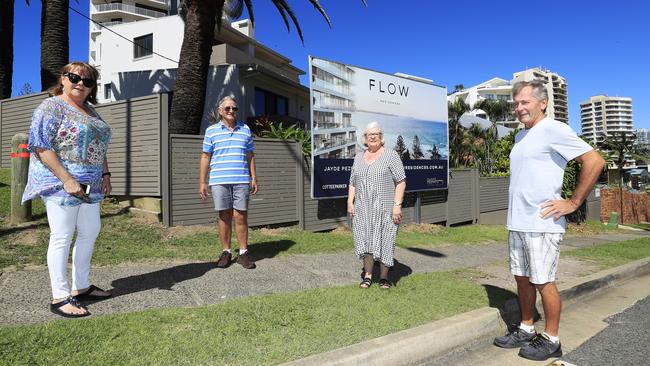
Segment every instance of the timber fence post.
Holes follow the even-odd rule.
[[[27,182],[30,157],[30,153],[27,149],[28,136],[23,133],[18,133],[12,137],[11,148],[11,156],[12,160],[11,169],[11,216],[10,223],[13,225],[25,222],[31,220],[32,208],[31,200],[21,205],[22,196]]]

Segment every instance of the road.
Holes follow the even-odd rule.
[[[647,347],[650,341],[650,275],[644,275],[600,290],[594,293],[564,303],[560,328],[560,336],[565,354],[561,361],[553,364],[569,366],[573,364],[578,366],[593,365],[649,365],[647,358]],[[534,365],[541,366],[551,364],[553,359],[543,362],[526,360],[517,355],[519,349],[502,349],[491,345],[491,341],[487,341],[473,345],[443,357],[421,363],[428,366],[439,365],[481,365],[485,366],[520,365]],[[535,326],[540,331],[544,329],[543,320]]]
[[[604,320],[610,325],[592,338],[574,350],[565,355],[561,360],[576,365],[588,365],[592,366],[605,365],[639,365],[650,364],[647,358],[647,349],[650,342],[650,296],[641,300],[621,313],[612,316]]]

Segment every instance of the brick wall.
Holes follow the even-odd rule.
[[[601,189],[600,193],[601,197],[601,206],[600,217],[602,222],[608,222],[612,211],[619,212],[619,223],[631,223],[650,222],[650,197],[645,193],[633,193],[623,189],[623,215],[621,215],[620,200],[620,193],[619,189]]]

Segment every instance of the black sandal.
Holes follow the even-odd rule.
[[[93,285],[90,285],[85,291],[74,296],[74,297],[80,301],[88,301],[101,300],[106,299],[111,297],[112,295],[111,293]],[[108,295],[95,295],[91,294],[95,291],[99,291],[108,293]]]
[[[372,279],[370,278],[364,278],[359,285],[360,288],[365,289],[369,288],[372,284]]]
[[[392,287],[392,283],[387,279],[380,279],[378,283],[380,287],[380,288],[385,289],[389,289]]]
[[[52,304],[51,302],[49,307],[51,312],[58,315],[68,318],[76,318],[83,317],[91,315],[91,313],[87,311],[87,309],[83,307],[75,297],[70,296],[59,303]],[[65,312],[60,308],[65,305],[70,304],[79,309],[82,309],[86,311],[85,313],[76,314],[72,313]]]

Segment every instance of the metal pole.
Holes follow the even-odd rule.
[[[31,220],[32,208],[31,200],[21,205],[22,196],[27,182],[30,154],[27,149],[28,138],[26,134],[20,133],[12,136],[11,148],[12,168],[11,173],[12,177],[11,182],[11,214],[10,223],[13,225],[25,222]]]
[[[415,220],[414,220],[417,224],[421,224],[421,199],[422,195],[421,192],[416,192],[416,198],[414,210],[415,216]]]

